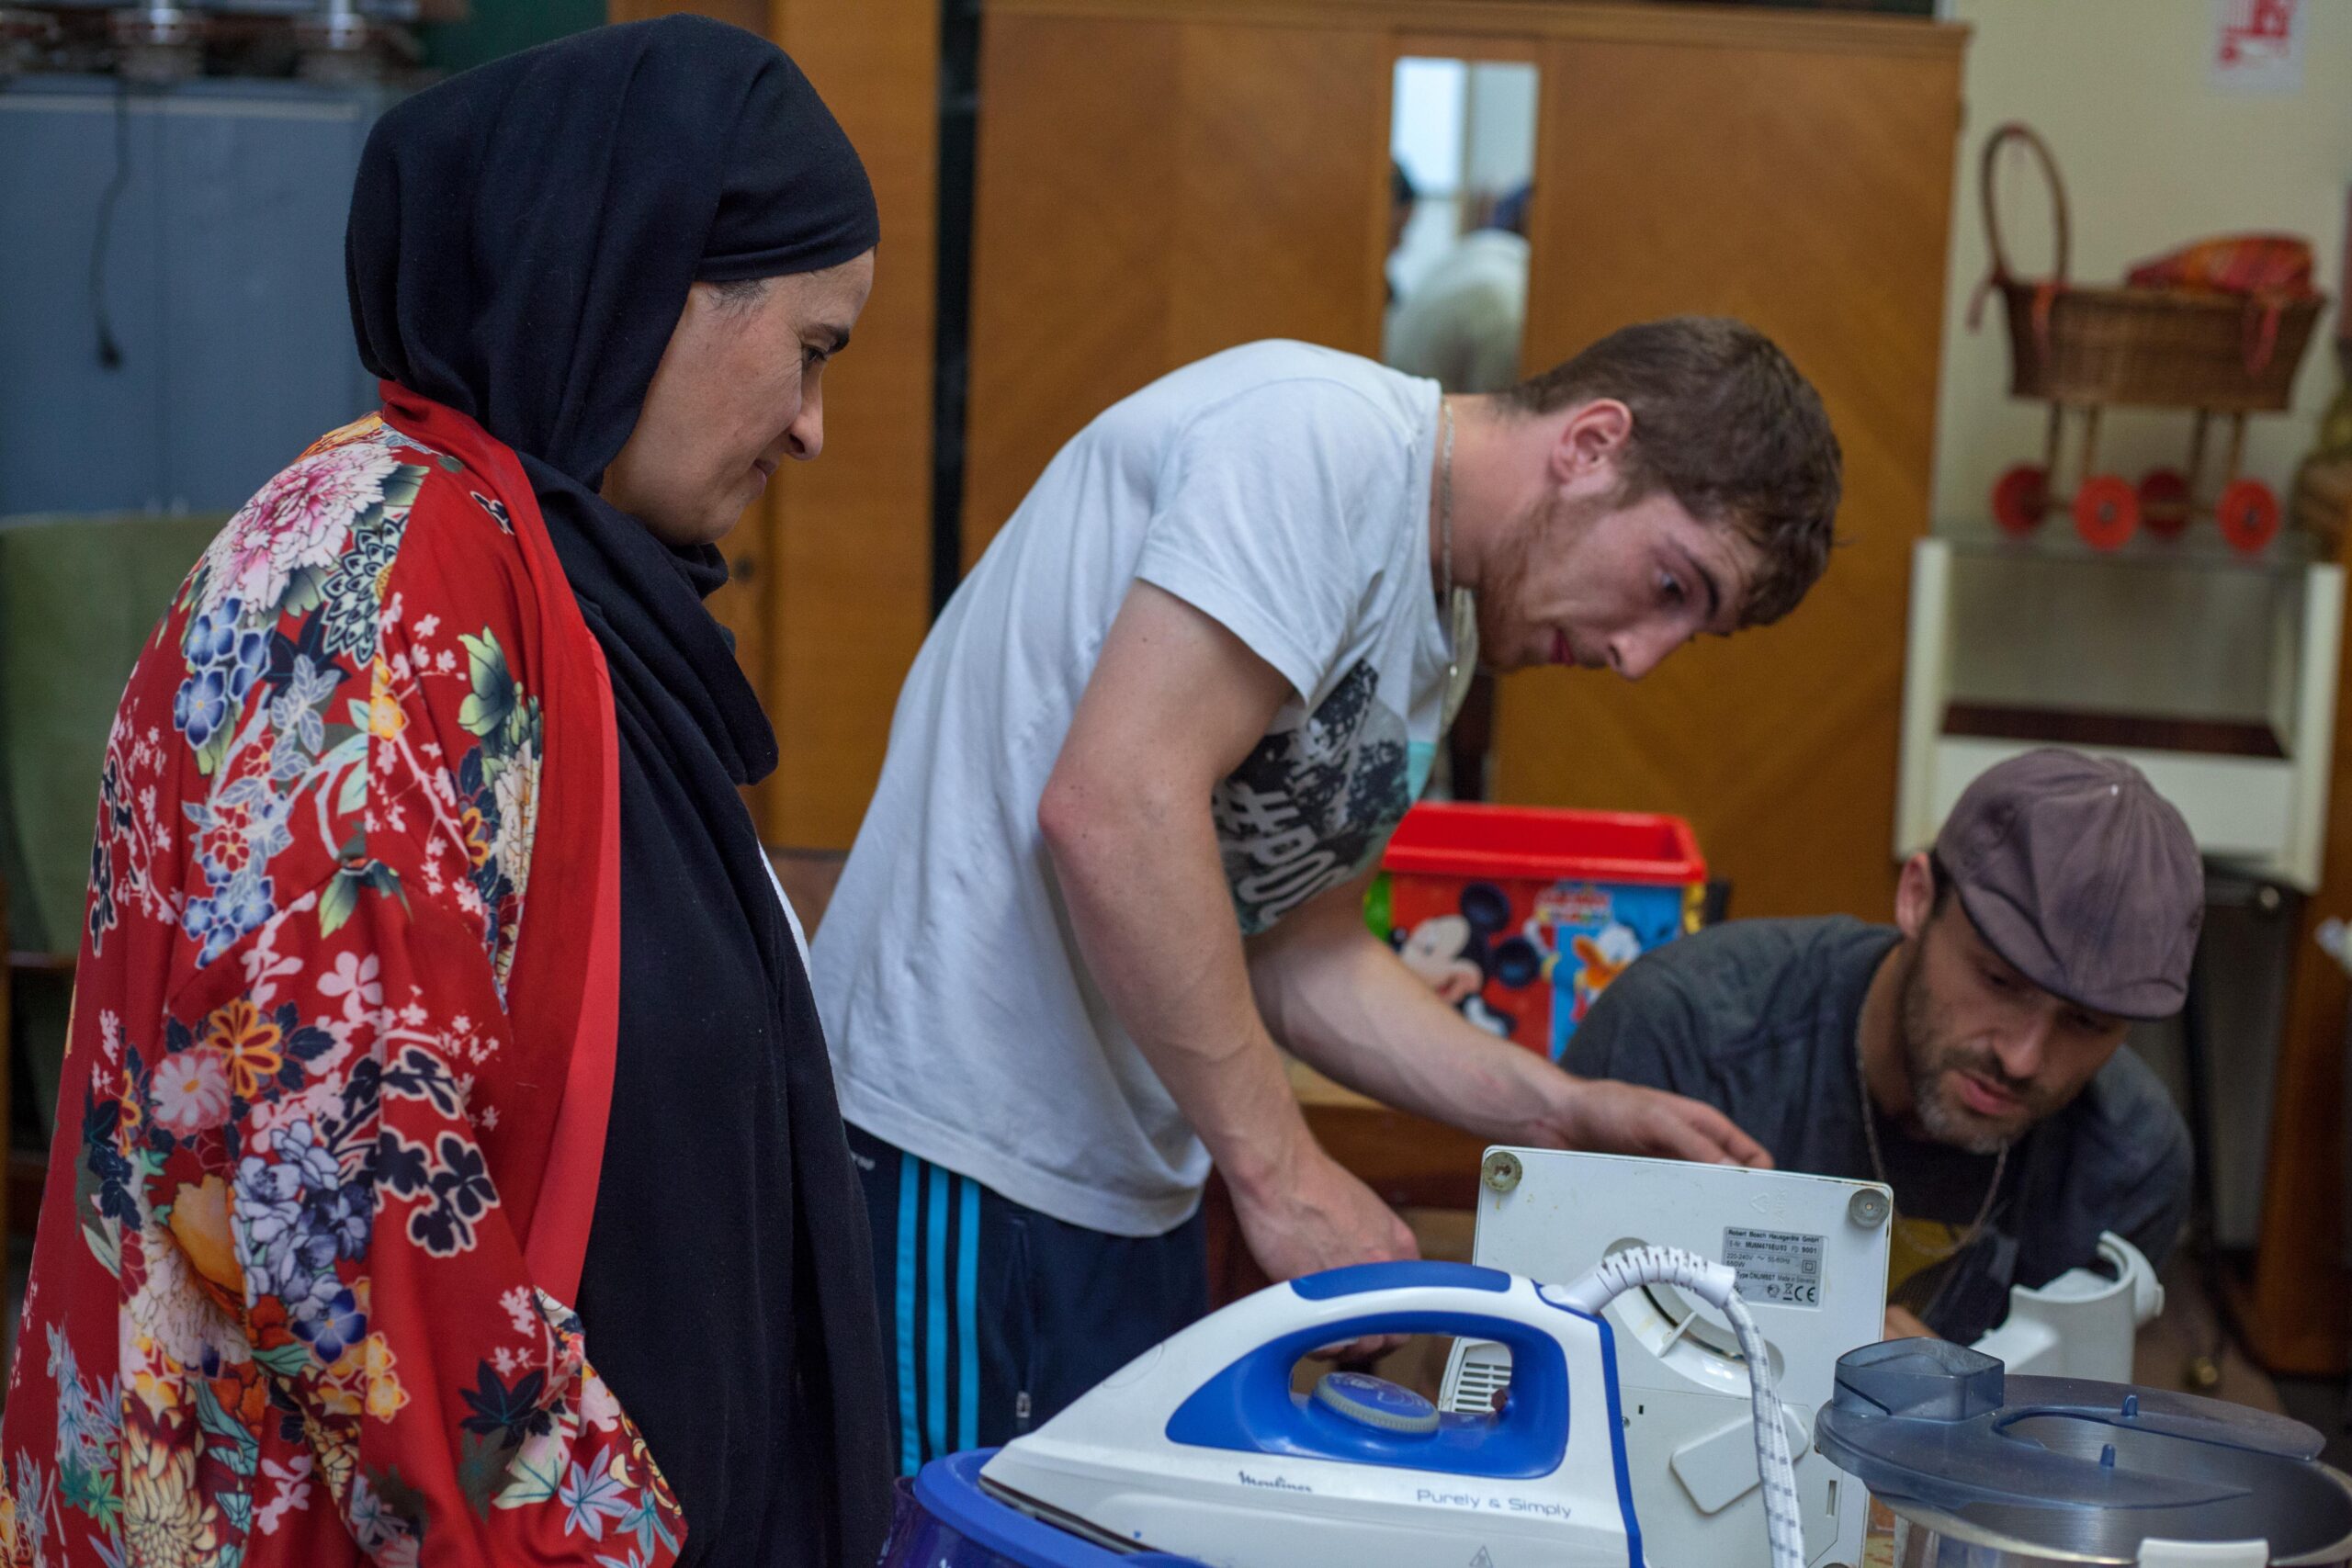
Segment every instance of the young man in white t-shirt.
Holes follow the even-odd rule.
[[[1182,368],[1108,410],[1060,452],[933,626],[901,693],[878,790],[814,943],[813,979],[873,1219],[904,1465],[1023,1431],[1205,1308],[1198,1197],[1212,1159],[1226,1177],[1248,1246],[1272,1278],[1415,1252],[1404,1223],[1316,1145],[1288,1089],[1277,1044],[1348,1086],[1494,1141],[1765,1164],[1764,1150],[1708,1106],[1627,1085],[1577,1080],[1444,1006],[1363,922],[1363,881],[1429,773],[1448,701],[1479,659],[1501,671],[1559,662],[1639,678],[1688,639],[1778,618],[1825,568],[1840,482],[1839,451],[1815,392],[1767,339],[1736,321],[1686,318],[1621,330],[1549,374],[1494,397],[1441,397],[1437,384],[1300,343],[1256,343]]]

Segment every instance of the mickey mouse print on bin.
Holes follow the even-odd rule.
[[[1389,937],[1408,967],[1427,981],[1442,998],[1480,1027],[1499,1037],[1512,1037],[1519,1021],[1515,1012],[1505,1012],[1488,999],[1489,990],[1507,994],[1524,989],[1544,976],[1545,954],[1523,933],[1495,940],[1510,925],[1510,900],[1501,888],[1487,883],[1470,883],[1462,888],[1458,910],[1424,918],[1409,931],[1393,931]]]
[[[1446,1002],[1482,1028],[1557,1060],[1596,997],[1644,953],[1696,927],[1707,874],[1687,822],[1668,817],[1425,802],[1410,810],[1387,846],[1364,905],[1368,926]]]

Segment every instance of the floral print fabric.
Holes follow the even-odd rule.
[[[644,1568],[675,1559],[684,1525],[650,1455],[588,1361],[577,1316],[529,1279],[514,1210],[536,1192],[542,1146],[500,1139],[501,1114],[564,1066],[526,1060],[505,1001],[522,942],[556,940],[571,911],[527,908],[550,717],[532,673],[534,580],[518,569],[516,498],[453,453],[375,416],[326,436],[240,510],[205,554],[137,665],[108,742],[56,1145],[0,1437],[0,1563],[221,1568],[241,1564],[535,1562]]]

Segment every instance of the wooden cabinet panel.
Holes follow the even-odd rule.
[[[1108,405],[1179,366],[1247,341],[1283,335],[1369,352],[1377,345],[1385,227],[1390,52],[1382,32],[1268,28],[1222,17],[1175,21],[992,10],[984,40],[965,519],[965,559],[975,560],[1059,447]]]
[[[1846,490],[1833,568],[1800,610],[1782,625],[1688,649],[1635,688],[1587,673],[1545,671],[1510,677],[1499,693],[1496,773],[1502,798],[1537,804],[1666,810],[1691,818],[1714,873],[1732,878],[1738,915],[1847,911],[1879,917],[1891,905],[1894,785],[1910,543],[1926,529],[1960,63],[1958,49],[1884,54],[1824,48],[1718,47],[1645,40],[1558,39],[1547,51],[1525,363],[1548,366],[1622,323],[1687,311],[1739,315],[1774,337],[1821,390],[1844,449]]]
[[[1181,28],[1143,19],[1073,19],[989,12],[984,25],[972,278],[970,391],[967,409],[965,561],[974,561],[1059,447],[1101,410],[1166,371],[1181,204]]]
[[[1195,23],[1183,28],[1183,97],[1177,261],[1161,373],[1229,346],[1277,335],[1377,353],[1388,196],[1387,144],[1392,58],[1381,35]]]

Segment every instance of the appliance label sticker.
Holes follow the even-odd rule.
[[[1816,1309],[1820,1307],[1826,1239],[1819,1235],[1729,1226],[1724,1231],[1723,1262],[1736,1270],[1740,1295],[1748,1302]]]

